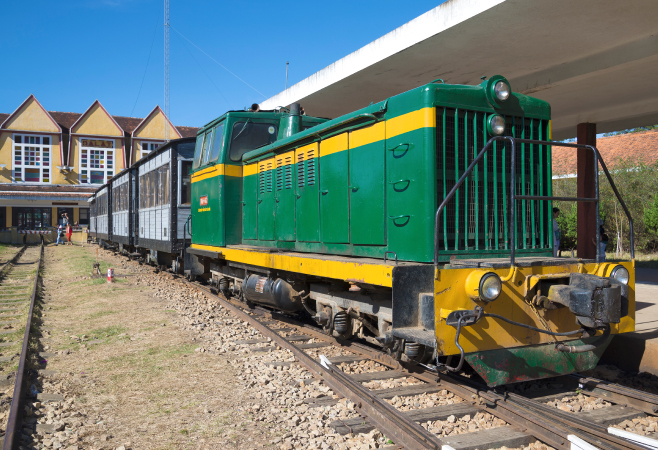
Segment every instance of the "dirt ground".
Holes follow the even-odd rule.
[[[40,391],[64,395],[63,406],[48,409],[38,403],[31,404],[40,423],[53,423],[58,433],[39,435],[27,448],[144,449],[204,449],[235,448],[244,449],[268,447],[275,431],[262,423],[252,421],[250,415],[240,407],[250,396],[236,381],[237,370],[226,357],[195,351],[199,346],[192,335],[173,324],[176,312],[165,308],[164,303],[155,296],[155,289],[138,283],[136,278],[152,276],[152,269],[128,262],[125,257],[112,256],[93,247],[49,246],[45,251],[43,330],[43,351],[57,354],[40,360],[40,368],[56,373],[40,377]],[[103,274],[110,267],[115,268],[115,283],[107,284],[106,277],[94,278],[90,274],[98,252]]]

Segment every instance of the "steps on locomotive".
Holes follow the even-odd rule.
[[[515,265],[520,267],[550,266],[594,263],[595,261],[591,259],[565,258],[546,257],[532,256],[515,258]],[[450,268],[499,268],[510,267],[510,257],[504,258],[482,259],[456,259],[450,261]]]

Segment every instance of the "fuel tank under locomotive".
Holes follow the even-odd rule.
[[[248,300],[255,303],[267,305],[287,312],[296,312],[303,309],[300,293],[295,290],[292,285],[280,278],[274,279],[251,274],[243,282],[242,288],[244,297]]]

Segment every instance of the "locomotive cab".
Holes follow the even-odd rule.
[[[327,119],[294,115],[294,120],[300,122],[292,127],[291,112],[283,109],[276,111],[230,111],[203,127],[197,138],[194,160],[191,173],[192,191],[192,217],[190,229],[194,242],[201,245],[220,246],[241,244],[242,240],[243,209],[248,212],[243,197],[243,171],[242,158],[245,153],[271,144],[295,131],[311,128]]]

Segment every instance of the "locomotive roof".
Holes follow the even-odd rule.
[[[271,118],[272,114],[277,115],[281,115],[288,114],[288,110],[285,108],[281,108],[277,110],[261,110],[257,112],[241,110],[231,110],[214,119],[198,129],[197,136],[198,136],[206,132],[208,128],[211,128],[224,119],[229,115],[239,115],[244,117],[263,118]],[[302,115],[302,120],[307,119],[311,119],[311,121],[325,121],[329,118]]]
[[[396,117],[426,107],[434,107],[438,106],[512,116],[542,119],[550,119],[550,106],[548,102],[518,93],[512,93],[507,101],[499,105],[492,104],[487,100],[486,89],[493,78],[505,80],[503,77],[496,76],[477,85],[450,85],[438,80],[370,105],[364,108],[328,121],[289,137],[244,154],[243,161],[255,160],[274,152],[283,151],[318,141],[349,130]]]

